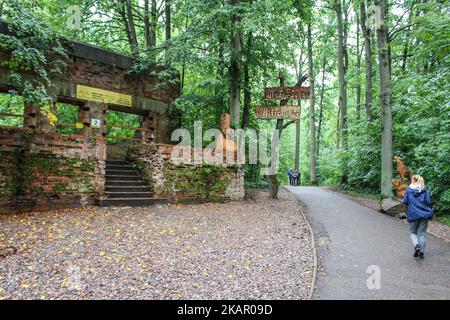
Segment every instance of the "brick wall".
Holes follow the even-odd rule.
[[[158,100],[166,103],[170,103],[178,97],[180,93],[180,89],[178,85],[174,85],[169,83],[161,83],[156,76],[151,76],[150,71],[144,75],[130,75],[127,70],[93,61],[81,58],[71,57],[68,62],[68,66],[65,73],[62,78],[66,81],[73,83],[81,84],[112,91]]]
[[[104,144],[101,137],[97,137],[87,140],[83,135],[68,135],[37,133],[27,130],[16,128],[8,128],[0,127],[0,213],[36,210],[45,210],[64,207],[81,206],[94,203],[94,198],[104,190],[104,160],[100,155],[104,154]]]
[[[244,177],[242,169],[233,165],[212,165],[203,163],[197,164],[175,163],[171,160],[171,156],[174,146],[163,144],[137,144],[129,150],[128,159],[134,162],[137,167],[146,181],[152,188],[155,196],[165,198],[175,202],[188,200],[193,201],[213,201],[236,200],[244,199]],[[191,153],[198,152],[203,152],[202,148],[198,150],[191,149]]]

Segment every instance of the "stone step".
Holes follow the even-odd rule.
[[[139,180],[134,180],[129,181],[117,179],[118,180],[107,180],[105,184],[105,188],[117,186],[120,187],[134,187],[145,186],[147,185],[143,182]]]
[[[158,204],[164,204],[168,202],[167,199],[157,198],[104,198],[100,199],[95,200],[97,205],[105,207],[108,206],[146,206]]]
[[[106,183],[108,183],[114,181],[114,182],[121,181],[130,181],[141,182],[141,178],[137,175],[130,176],[122,175],[112,175],[108,174],[104,177],[106,177]]]
[[[136,170],[133,166],[129,165],[106,165],[106,170],[112,170],[129,171],[136,171]]]
[[[151,188],[145,185],[141,185],[129,186],[125,185],[125,187],[123,184],[111,185],[107,184],[104,189],[108,192],[151,192]]]
[[[140,199],[141,198],[150,198],[154,195],[153,194],[152,192],[105,192],[105,194],[108,199],[117,198],[124,198],[128,199],[128,198],[132,199],[136,198]]]
[[[128,161],[120,160],[107,160],[105,161],[106,165],[129,165],[130,163]]]
[[[137,172],[138,171],[132,170],[112,170],[106,169],[105,174],[106,172],[106,176],[110,175],[113,176],[139,176]]]

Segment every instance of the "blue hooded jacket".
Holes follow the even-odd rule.
[[[427,188],[421,189],[408,187],[406,191],[405,195],[403,199],[403,203],[407,205],[407,221],[412,222],[421,219],[428,219],[432,218],[433,212],[429,206],[431,205],[431,200],[429,191]]]

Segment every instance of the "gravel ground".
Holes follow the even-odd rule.
[[[356,202],[365,207],[373,209],[378,211],[379,207],[379,201],[372,199],[359,196],[360,197],[350,195],[344,192],[337,187],[324,187],[324,189],[331,191],[336,192]],[[446,241],[450,241],[450,227],[435,220],[429,221],[427,232],[432,235],[438,238]],[[401,220],[405,223],[408,222],[405,220]]]
[[[0,216],[0,299],[307,299],[311,288],[314,257],[309,229],[298,209],[296,199],[286,191],[281,191],[279,201],[272,200],[261,194],[256,201],[250,200],[221,204],[179,205],[168,205],[145,208],[99,208],[69,209],[27,214]]]

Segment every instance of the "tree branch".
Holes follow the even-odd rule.
[[[293,124],[297,121],[294,120],[292,120],[284,124],[282,128],[283,128],[283,131],[285,129],[292,124]]]

